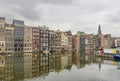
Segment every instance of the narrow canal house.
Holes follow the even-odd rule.
[[[95,50],[98,50],[99,49],[99,45],[98,40],[100,41],[100,38],[98,38],[98,35],[94,35],[93,40],[94,45],[93,43],[94,46],[93,46]]]
[[[120,37],[113,37],[112,40],[112,46],[115,47],[120,47]]]
[[[24,26],[24,78],[32,78],[32,26]]]
[[[51,30],[49,30],[48,39],[49,43],[48,41],[48,45],[49,49],[48,47],[49,51],[55,51],[56,47],[56,35],[55,31]]]
[[[39,42],[40,38],[40,31],[38,27],[32,27],[32,53],[33,51],[32,56],[32,77],[37,77],[39,74],[39,54],[40,40]]]
[[[49,39],[48,47],[49,45],[49,56],[48,60],[49,58],[48,62],[49,66],[49,71],[53,71],[51,70],[55,69],[55,53],[56,45],[55,47],[56,43],[56,35],[55,31],[51,30],[49,30],[49,36],[48,41]]]
[[[15,47],[14,51],[17,52],[23,52],[24,50],[24,21],[20,20],[15,20],[14,18],[13,22],[14,28],[14,49]]]
[[[106,34],[102,36],[101,39],[101,46],[104,48],[111,48],[112,46],[112,39],[111,34]]]
[[[60,46],[61,48],[61,52],[67,51],[68,49],[68,37],[67,33],[62,32],[61,35],[61,46]]]
[[[68,47],[67,48],[71,53],[72,49],[72,35],[71,31],[66,31],[63,33],[66,33],[68,38],[68,46],[67,44]]]
[[[8,52],[12,52],[13,54],[14,50],[14,28],[13,24],[7,24],[6,22],[5,27],[5,51]]]
[[[80,51],[85,51],[85,33],[80,31],[77,31],[77,35],[79,36],[80,44]]]
[[[73,34],[73,44],[72,42],[73,48],[74,53],[75,52],[79,52],[80,48],[80,42],[79,37],[76,33],[74,36]]]
[[[94,35],[92,34],[86,34],[85,37],[85,46],[86,44],[85,48],[85,52],[88,54],[93,54],[94,44]]]
[[[44,26],[39,26],[40,32],[40,51],[47,50],[49,50],[48,44],[49,40],[48,42],[49,30],[49,28],[47,26],[43,25]]]
[[[62,31],[60,31],[59,29],[55,31],[56,33],[56,50],[57,52],[61,52],[61,37]]]
[[[24,78],[24,59],[23,55],[25,54],[21,53],[24,51],[24,21],[20,20],[13,19],[15,20],[13,20],[14,32],[14,53],[15,51],[14,58],[14,76],[15,80],[23,80]]]
[[[0,17],[0,52],[5,52],[5,26],[4,28],[5,22],[5,17]]]

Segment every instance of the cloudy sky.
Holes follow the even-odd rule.
[[[39,25],[45,25],[49,27],[51,29],[57,30],[58,28],[63,31],[70,30],[74,33],[79,30],[79,31],[83,31],[87,33],[92,33],[96,34],[98,29],[98,25],[101,24],[102,32],[104,34],[111,33],[113,37],[114,36],[120,36],[120,0],[0,0],[0,16],[4,16],[10,19],[14,18],[15,19],[24,20],[26,25],[38,26]]]

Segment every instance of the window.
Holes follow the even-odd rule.
[[[2,42],[1,46],[4,47],[4,43]]]

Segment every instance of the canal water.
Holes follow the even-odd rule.
[[[120,79],[120,62],[118,62],[108,59],[96,57],[95,56],[93,53],[75,53],[68,52],[64,53],[51,53],[47,54],[37,53],[16,54],[0,55],[0,81],[119,81]]]

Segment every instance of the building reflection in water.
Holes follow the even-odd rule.
[[[14,81],[23,80],[24,78],[24,54],[22,53],[15,53],[13,57],[14,61],[13,59],[13,69],[14,71],[13,70],[14,76]]]
[[[24,53],[24,78],[29,78],[27,79],[32,78],[32,53]]]
[[[34,52],[33,54],[32,52],[32,77],[37,77],[39,74],[39,53],[38,52]]]
[[[95,61],[94,53],[90,51],[79,50],[81,51],[77,52],[74,52],[72,56],[72,60],[73,64],[77,65],[78,68],[82,68],[86,66],[84,65],[87,64],[94,63]]]
[[[13,73],[14,71],[13,68],[14,70],[13,66],[13,62],[14,58],[13,60],[13,55],[9,54],[4,55],[6,54],[0,54],[0,81],[5,81],[3,80],[8,81],[14,81],[14,73]]]
[[[81,68],[85,67],[86,64],[89,64],[95,62],[94,54],[90,52],[89,54],[88,52],[86,53],[85,51],[73,52],[73,53],[69,50],[70,51],[65,51],[61,53],[59,52],[42,53],[38,52],[30,53],[22,53],[6,54],[2,54],[1,52],[0,57],[0,81],[23,81],[24,79],[28,79],[28,80],[32,78],[37,77],[46,78],[44,77],[48,76],[49,72],[53,72],[53,71],[58,73],[59,74],[62,70],[66,69],[67,70],[71,70],[73,64],[77,66],[78,69]]]
[[[102,58],[97,58],[99,65],[99,71],[101,71],[101,68],[103,62],[104,64],[104,59]]]

